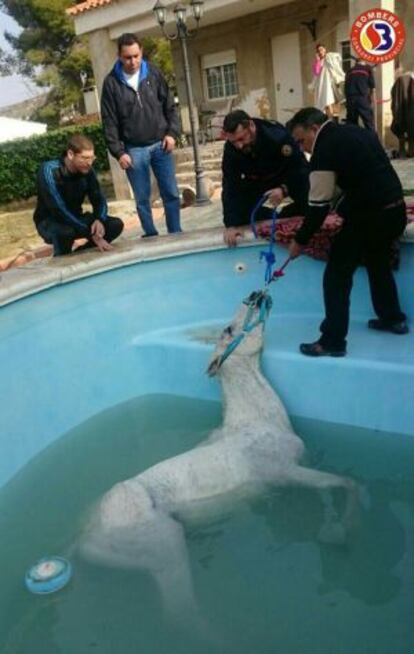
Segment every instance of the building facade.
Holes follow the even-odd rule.
[[[243,108],[253,116],[271,117],[285,123],[300,107],[313,104],[312,79],[312,64],[316,43],[321,42],[330,50],[341,52],[345,68],[351,65],[349,34],[353,20],[362,12],[374,7],[396,12],[407,26],[414,24],[414,2],[410,0],[399,0],[397,9],[393,0],[293,0],[204,0],[204,12],[196,38],[188,40],[194,99],[200,120],[205,116],[213,116],[213,127],[218,127],[223,115],[233,108]],[[124,32],[133,32],[140,36],[160,36],[161,32],[152,11],[156,0],[88,0],[68,10],[74,20],[77,34],[88,34],[93,67],[99,93],[104,78],[116,59],[116,39]],[[388,128],[391,121],[390,90],[395,78],[395,68],[398,63],[407,68],[414,68],[414,47],[408,38],[399,62],[391,62],[375,67],[377,90],[377,126],[380,137],[388,144],[394,144]],[[189,112],[186,100],[184,73],[179,42],[174,40],[172,50],[184,133],[189,131]],[[129,195],[123,173],[113,165],[117,195],[122,198]],[[164,0],[169,13],[165,28],[171,32],[175,29],[173,10],[175,3]]]

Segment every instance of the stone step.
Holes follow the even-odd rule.
[[[200,154],[203,161],[211,159],[221,158],[223,150],[224,145],[224,141],[219,141],[211,143],[204,145],[200,145]],[[194,159],[194,152],[192,147],[187,147],[183,148],[177,148],[174,153],[176,162],[177,164],[182,162],[191,161]]]
[[[220,172],[221,168],[222,158],[212,158],[210,159],[202,159],[202,164],[205,171],[213,171]],[[177,173],[182,173],[186,172],[189,173],[194,172],[195,165],[193,160],[190,160],[177,163],[176,168]]]
[[[176,175],[177,182],[180,187],[187,186],[195,186],[195,172],[191,173],[187,172],[178,172]],[[210,171],[206,171],[205,177],[209,179],[216,184],[221,185],[222,179],[221,171],[212,170]]]

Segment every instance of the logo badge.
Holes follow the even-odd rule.
[[[281,151],[282,155],[286,156],[290,156],[292,154],[293,150],[292,146],[288,144],[284,144],[283,146],[282,144]]]
[[[392,12],[381,9],[371,9],[360,14],[353,24],[351,30],[350,36],[351,44],[358,57],[372,64],[385,63],[393,59],[400,54],[404,46],[406,36],[403,22]]]

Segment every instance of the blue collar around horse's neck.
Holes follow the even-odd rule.
[[[265,290],[263,293],[264,297],[261,301],[259,314],[255,320],[252,320],[253,313],[260,299],[256,298],[253,300],[244,300],[244,304],[248,305],[248,309],[243,323],[242,330],[227,346],[220,358],[220,367],[224,362],[234,351],[245,337],[250,332],[261,323],[264,324],[271,307],[272,301],[270,297]]]

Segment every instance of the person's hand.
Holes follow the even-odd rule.
[[[171,136],[170,135],[166,135],[163,140],[162,145],[164,151],[167,152],[171,152],[174,150],[175,146],[175,139]]]
[[[277,207],[285,198],[285,196],[282,188],[281,187],[277,187],[277,188],[272,189],[267,192],[267,200],[272,204]]]
[[[237,246],[238,240],[239,239],[243,238],[243,234],[238,228],[234,227],[224,228],[224,233],[223,235],[224,241],[228,247],[232,248]]]
[[[303,248],[303,246],[299,244],[294,240],[292,240],[289,245],[289,254],[292,260],[293,259],[294,259],[301,255]]]
[[[92,223],[91,228],[91,236],[96,236],[99,238],[103,238],[105,235],[105,228],[103,224],[100,220],[97,219]]]
[[[332,215],[328,215],[323,224],[322,227],[323,230],[330,230],[334,228],[338,228],[342,226],[343,222],[344,222],[342,216],[341,218],[338,214],[334,214]]]
[[[112,245],[106,241],[103,237],[99,237],[95,235],[91,237],[91,239],[94,243],[100,252],[104,252],[108,251],[112,249]]]
[[[131,158],[129,154],[125,153],[123,154],[122,154],[118,161],[119,164],[122,169],[125,170],[131,167],[133,167],[133,163]]]

